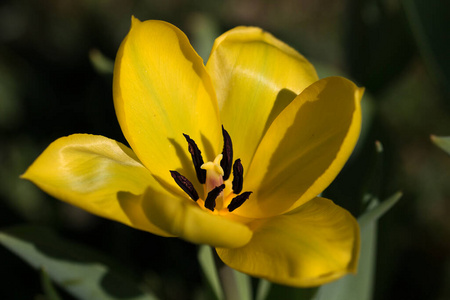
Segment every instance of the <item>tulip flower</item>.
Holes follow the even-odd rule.
[[[22,176],[56,198],[95,214],[163,237],[177,237],[193,243],[211,245],[225,264],[241,272],[282,284],[300,287],[318,286],[356,271],[359,253],[359,229],[357,221],[349,212],[327,199],[318,196],[340,172],[353,150],[359,135],[361,123],[360,101],[364,90],[342,76],[319,79],[313,66],[299,53],[267,32],[255,27],[237,27],[217,37],[206,65],[192,47],[184,33],[171,24],[160,21],[140,21],[133,17],[131,29],[121,45],[115,62],[113,85],[114,105],[119,123],[130,148],[119,142],[98,135],[76,134],[58,139],[43,152]]]

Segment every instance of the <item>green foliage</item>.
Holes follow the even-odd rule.
[[[443,150],[450,155],[450,137],[440,137],[432,135],[431,138],[432,141],[439,147]]]
[[[263,279],[260,279],[257,287],[256,296],[255,300],[263,300],[267,298],[270,291],[271,287],[272,284],[268,281]]]
[[[361,250],[357,275],[349,275],[335,282],[325,285],[318,289],[316,296],[311,300],[359,300],[363,299],[368,300],[372,298],[373,293],[375,265],[376,246],[377,236],[377,221],[382,216],[401,198],[402,194],[398,192],[379,204],[377,198],[372,198],[367,212],[357,219],[360,225],[361,235]]]
[[[114,62],[106,57],[97,49],[91,49],[89,53],[89,58],[91,62],[91,63],[97,72],[101,74],[107,74],[111,75],[113,72],[114,66]]]
[[[213,252],[212,248],[206,245],[202,245],[199,247],[198,258],[199,262],[206,279],[209,285],[212,289],[216,298],[219,300],[222,300],[224,297],[222,289],[215,265]]]
[[[214,254],[214,250],[209,246],[205,245],[201,245],[199,248],[198,259],[203,272],[208,283],[214,293],[215,299],[221,300],[226,298],[225,295],[233,294],[236,299],[232,300],[249,300],[253,299],[252,293],[251,278],[247,275],[229,268],[219,261],[220,259]],[[223,277],[223,276],[227,276],[226,281],[231,282],[230,286],[222,285],[219,277]],[[227,291],[227,288],[235,289],[232,291]],[[217,265],[221,265],[218,271],[217,269]],[[219,272],[223,272],[220,276],[219,276]]]
[[[45,294],[45,296],[47,300],[60,300],[62,299],[59,295],[52,282],[51,279],[45,269],[41,269],[41,284]]]
[[[253,299],[251,283],[251,277],[243,273],[233,270],[231,271],[234,273],[235,281],[236,279],[238,293],[241,300],[249,300]]]
[[[399,192],[380,203],[376,198],[371,197],[369,206],[366,213],[357,219],[360,225],[361,235],[361,252],[359,262],[358,271],[356,275],[350,274],[339,280],[322,286],[318,288],[298,289],[274,285],[267,296],[263,295],[267,292],[258,293],[257,300],[272,299],[314,300],[368,300],[372,298],[373,293],[375,265],[376,244],[377,236],[377,221],[382,216],[401,198],[402,194]],[[261,289],[267,289],[265,280],[261,280],[259,285],[265,285]]]
[[[83,246],[61,238],[47,229],[34,226],[20,226],[0,231],[0,243],[35,268],[44,270],[42,281],[48,299],[58,299],[56,293],[52,287],[47,275],[61,287],[78,299],[113,300],[117,299],[126,300],[156,300],[157,298],[149,293],[145,293],[139,288],[137,283],[132,281],[123,268],[110,261],[103,256]]]
[[[448,21],[450,17],[450,5],[449,1],[435,0],[422,1],[418,0],[403,0],[402,3],[419,50],[434,78],[446,91],[450,96],[450,61],[447,56],[450,52],[450,43],[446,42],[448,39]]]

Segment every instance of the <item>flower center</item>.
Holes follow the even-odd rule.
[[[219,165],[224,155],[220,154],[216,156],[213,162],[209,162],[205,163],[200,168],[206,170],[206,181],[204,187],[205,195],[209,194],[212,191],[219,186],[220,193],[217,195],[213,201],[211,195],[210,200],[207,204],[205,199],[205,207],[211,209],[210,207],[214,208],[215,206],[222,207],[223,205],[223,188],[221,188],[224,183],[223,179],[224,173],[223,168]]]
[[[176,171],[170,171],[173,178],[180,188],[193,200],[213,212],[232,212],[243,204],[249,197],[252,192],[241,192],[243,188],[243,167],[239,158],[232,165],[233,157],[232,141],[227,131],[222,126],[222,132],[224,140],[224,145],[222,153],[216,156],[214,160],[204,163],[201,152],[195,142],[188,135],[183,134],[188,144],[188,150],[191,154],[198,181],[204,185],[204,191],[205,199],[200,199],[192,183],[185,177]],[[230,180],[231,171],[233,171],[233,181]]]

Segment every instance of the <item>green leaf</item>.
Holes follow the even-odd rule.
[[[367,170],[367,177],[365,181],[362,186],[363,187],[362,200],[363,207],[362,212],[366,212],[369,211],[369,206],[372,200],[377,197],[380,193],[382,185],[382,179],[383,171],[382,173],[384,157],[383,156],[384,148],[381,142],[377,140],[374,144],[373,152],[370,158],[371,163]]]
[[[272,285],[271,282],[268,281],[264,279],[260,279],[258,285],[256,293],[256,297],[255,300],[265,300],[267,297],[270,291],[271,285]]]
[[[232,269],[222,263],[218,257],[214,255],[212,248],[206,245],[201,245],[199,248],[198,258],[200,265],[209,284],[213,291],[216,298],[220,300],[231,297],[234,300],[252,300],[251,278],[245,274]]]
[[[36,269],[44,269],[50,278],[69,293],[79,299],[114,300],[118,299],[125,300],[156,300],[157,298],[151,294],[143,292],[122,267],[113,262],[96,252],[81,245],[62,238],[58,236],[48,229],[34,226],[19,226],[0,231],[0,243]]]
[[[97,49],[93,49],[89,51],[89,56],[91,63],[97,72],[101,74],[112,74],[113,72],[114,66],[114,62],[110,59],[105,56]]]
[[[367,212],[358,218],[358,222],[361,228],[371,223],[376,221],[388,211],[391,207],[395,205],[402,196],[402,192],[397,192],[387,199],[379,204],[378,203],[378,199],[374,198],[371,200],[372,205],[370,205]]]
[[[450,155],[450,136],[446,137],[442,137],[431,135],[431,138],[432,142],[443,150],[448,154]]]
[[[450,45],[448,42],[448,21],[450,17],[450,5],[449,1],[435,0],[429,0],[425,1],[419,0],[403,0],[402,5],[406,13],[406,16],[421,54],[434,77],[438,81],[440,85],[450,93],[450,61],[447,57],[450,52]]]
[[[253,299],[252,295],[251,282],[251,278],[247,275],[243,273],[233,270],[237,286],[239,296],[241,300],[249,300]]]
[[[213,251],[211,247],[206,245],[202,245],[199,247],[198,260],[206,278],[214,293],[217,299],[221,300],[224,299],[224,296],[219,278],[215,264]]]
[[[383,215],[401,198],[402,194],[398,192],[380,204],[376,198],[372,198],[367,212],[361,216],[358,220],[361,232],[361,250],[357,275],[348,275],[341,279],[332,283],[323,286],[319,288],[317,293],[313,300],[339,300],[343,299],[348,300],[368,300],[372,298],[376,248],[377,226],[377,220]]]
[[[53,285],[53,284],[48,274],[45,270],[46,269],[42,269],[41,272],[41,284],[45,294],[46,299],[49,300],[61,300],[61,298]]]

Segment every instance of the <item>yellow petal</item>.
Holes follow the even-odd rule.
[[[157,235],[168,237],[173,237],[175,236],[161,229],[152,223],[147,217],[145,213],[143,208],[145,199],[146,199],[145,195],[147,195],[147,198],[151,199],[150,191],[155,195],[161,196],[163,195],[167,198],[173,197],[169,193],[165,193],[160,191],[158,192],[154,189],[148,188],[148,192],[145,194],[135,195],[131,193],[127,192],[118,192],[117,197],[119,204],[130,221],[130,226],[141,230],[148,231]]]
[[[52,143],[36,160],[21,177],[31,181],[43,190],[54,197],[79,207],[91,213],[160,235],[166,236],[170,235],[149,222],[136,205],[136,201],[129,197],[130,194],[138,195],[144,193],[148,185],[152,185],[156,189],[159,185],[153,178],[149,171],[141,164],[134,153],[129,148],[118,142],[104,137],[84,134],[77,134],[61,138]]]
[[[123,132],[132,149],[143,163],[157,179],[169,185],[175,191],[184,194],[171,178],[169,170],[178,170],[194,183],[199,192],[203,190],[197,182],[194,170],[183,133],[190,135],[196,142],[202,152],[206,161],[212,160],[222,147],[220,123],[216,99],[212,84],[201,59],[192,48],[186,36],[176,26],[160,21],[151,21],[141,22],[133,17],[131,30],[121,45],[116,58],[113,84],[114,102],[117,116]]]
[[[299,287],[309,287],[324,284],[341,277],[347,273],[356,271],[360,244],[358,223],[348,212],[327,199],[317,198],[286,214],[271,218],[258,220],[249,225],[255,230],[250,242],[243,247],[234,249],[217,248],[217,253],[224,263],[239,271],[277,283]]]
[[[351,154],[359,136],[361,121],[360,101],[363,91],[350,81],[340,77],[330,77],[318,81],[307,88],[282,112],[272,124],[260,144],[244,180],[244,189],[254,192],[249,200],[233,213],[247,217],[266,217],[276,215],[297,207],[321,193],[334,179],[340,171]]]
[[[149,195],[144,202],[144,210],[150,220],[160,228],[173,235],[193,243],[202,244],[207,244],[216,247],[234,248],[243,246],[251,239],[252,233],[246,225],[211,213],[202,209],[192,200],[178,197],[168,198],[163,195],[158,196],[153,191],[149,191]]]
[[[231,136],[236,157],[240,157],[245,170],[249,164],[257,146],[268,127],[277,115],[306,87],[318,79],[314,67],[301,55],[293,49],[260,28],[250,27],[238,27],[225,33],[216,40],[206,67],[213,82],[217,95],[221,117],[224,126]]]

